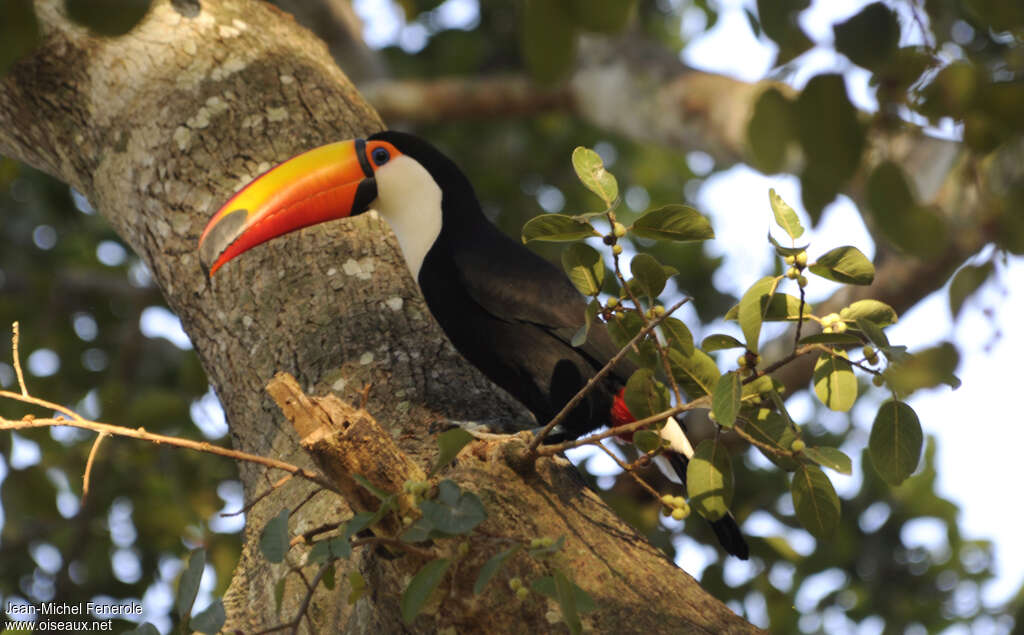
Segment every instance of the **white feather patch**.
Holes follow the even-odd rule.
[[[378,198],[373,206],[388,223],[396,235],[409,269],[414,279],[418,279],[419,272],[426,255],[440,234],[442,221],[442,191],[426,169],[418,162],[408,156],[399,156],[376,170],[375,177],[377,182]]]

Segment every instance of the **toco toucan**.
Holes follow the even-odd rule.
[[[336,142],[305,152],[266,172],[232,197],[213,217],[199,239],[200,260],[211,276],[224,264],[249,248],[303,227],[376,209],[394,231],[412,276],[417,281],[431,313],[460,354],[529,409],[541,424],[548,422],[617,351],[602,323],[594,323],[584,344],[574,348],[569,342],[584,321],[585,301],[561,270],[500,231],[485,218],[471,184],[455,163],[425,141],[407,133],[384,131],[363,139]],[[561,438],[576,438],[603,425],[616,426],[634,420],[623,400],[623,387],[636,367],[625,359],[563,420]],[[734,518],[730,514],[711,524],[720,542],[729,553],[746,560],[749,551]],[[661,431],[674,449],[673,466],[685,485],[685,464],[694,452],[679,425],[672,419]]]

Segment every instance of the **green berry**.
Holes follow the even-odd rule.
[[[530,542],[530,548],[532,549],[536,549],[542,547],[542,543],[540,538],[533,538]]]
[[[518,600],[524,600],[528,597],[530,592],[528,588],[524,587],[521,587],[515,590],[516,594]]]
[[[687,506],[686,499],[682,496],[674,496],[672,503],[674,507],[679,508],[683,508]]]
[[[553,546],[554,542],[555,542],[553,538],[547,537],[545,537],[541,539],[541,545],[546,548]]]
[[[797,279],[799,287],[801,288],[805,288],[807,286],[808,282],[806,276],[802,275],[800,275]]]
[[[469,542],[463,542],[458,545],[457,553],[461,556],[465,556],[469,551]]]
[[[685,519],[688,515],[688,510],[686,510],[681,508],[677,508],[672,511],[671,517],[675,520],[680,521]]]
[[[622,246],[618,244],[616,244],[612,246],[612,253],[617,256],[621,254],[623,250]]]
[[[625,226],[618,222],[613,223],[613,233],[618,239],[626,235],[627,231]]]
[[[884,378],[880,375],[873,375],[872,380],[873,386],[880,387],[884,385]]]
[[[808,259],[806,251],[802,251],[795,255],[796,265],[800,268],[806,267]]]
[[[666,506],[673,506],[674,497],[669,494],[665,494],[660,497],[661,503]]]
[[[515,591],[523,587],[521,578],[517,577],[512,577],[508,582],[509,588]]]
[[[791,279],[796,279],[800,276],[799,270],[795,267],[789,267],[785,274],[786,278]]]
[[[619,305],[619,299],[611,296],[606,303],[607,308],[613,309]]]
[[[807,447],[804,441],[800,439],[797,439],[792,442],[791,447],[792,452],[800,452],[802,451]]]
[[[745,368],[748,363],[747,356],[745,353],[738,356],[737,361],[737,365],[742,368]]]
[[[784,258],[784,262],[788,265],[794,265],[796,261],[795,256],[793,255],[786,255]]]
[[[844,333],[847,329],[847,325],[845,321],[837,321],[833,326],[833,331],[836,333]]]
[[[666,311],[665,307],[661,305],[658,305],[652,308],[656,317],[661,317],[665,315]]]

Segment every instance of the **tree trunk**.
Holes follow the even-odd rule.
[[[277,370],[293,374],[307,393],[358,403],[361,389],[370,384],[368,411],[388,430],[402,452],[424,469],[434,461],[436,425],[447,420],[484,421],[511,429],[532,425],[528,414],[457,355],[430,316],[385,224],[372,215],[311,228],[253,250],[209,281],[200,270],[195,245],[208,217],[232,192],[275,163],[325,142],[365,135],[384,126],[331,60],[324,45],[274,7],[249,0],[155,1],[144,21],[125,37],[98,38],[66,20],[61,0],[44,0],[36,6],[44,41],[0,81],[0,152],[44,170],[80,190],[149,266],[170,307],[179,315],[226,410],[235,448],[312,466],[297,437],[263,388]],[[500,581],[478,597],[470,590],[480,564],[512,540],[565,535],[562,563],[600,607],[583,621],[599,632],[725,632],[753,630],[610,512],[580,481],[564,459],[542,459],[524,476],[509,468],[495,444],[478,443],[445,475],[483,499],[489,518],[470,539],[471,551],[441,585],[446,596],[410,627],[403,627],[397,609],[400,593],[423,560],[406,555],[388,559],[366,548],[339,565],[338,580],[344,580],[344,567],[359,569],[368,583],[368,593],[349,607],[346,584],[317,590],[302,628],[317,632],[478,631],[547,631],[559,614],[554,604],[535,594],[520,604]],[[306,594],[298,576],[290,576],[280,616],[275,612],[274,587],[286,567],[268,563],[258,551],[259,532],[282,507],[294,507],[313,490],[295,479],[263,499],[249,512],[243,553],[226,596],[229,629],[251,632],[291,618]],[[292,534],[352,514],[340,496],[323,491],[291,516]],[[239,469],[249,501],[266,491],[281,474],[245,463]],[[523,556],[508,565],[518,575],[529,576],[543,567]],[[442,555],[456,547],[450,539],[434,547]],[[288,561],[301,562],[303,549],[292,548]]]

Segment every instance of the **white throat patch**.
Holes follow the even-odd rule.
[[[396,235],[409,269],[414,279],[418,281],[418,274],[427,253],[439,236],[442,224],[442,191],[426,169],[411,157],[399,156],[376,170],[375,177],[377,184],[378,198],[373,206],[388,223]]]

